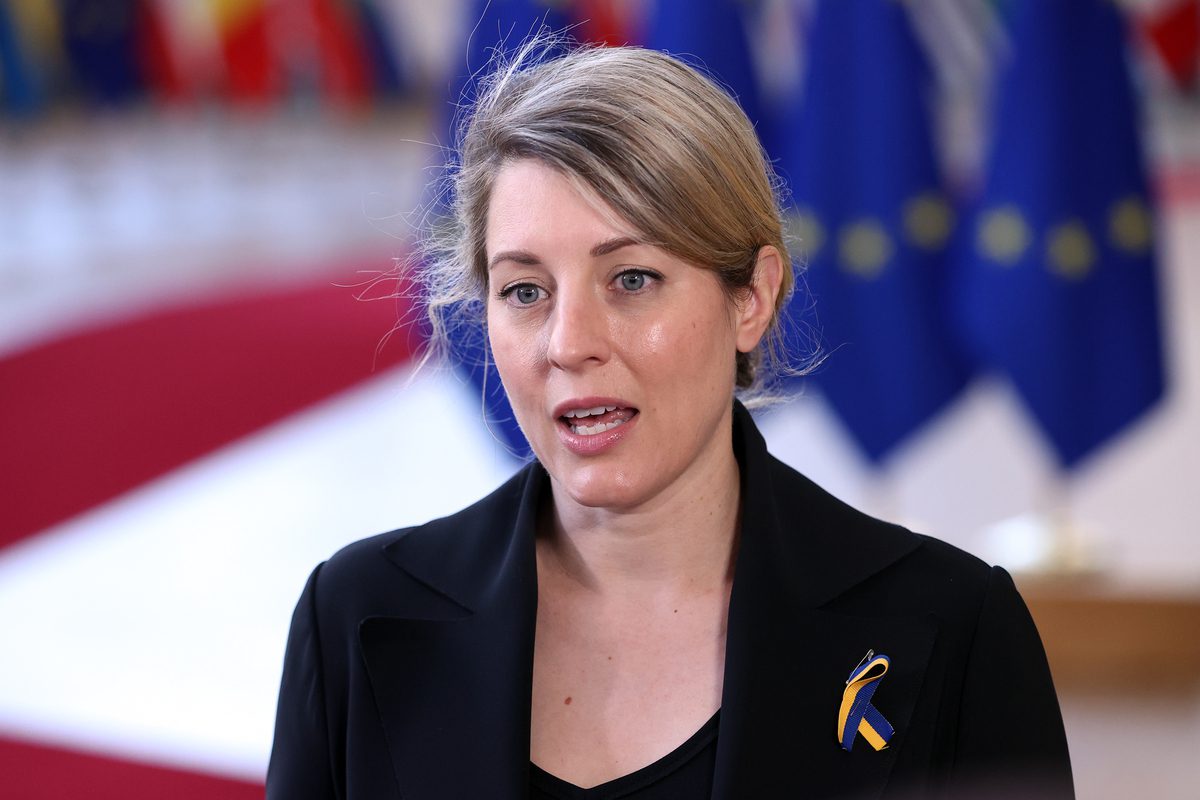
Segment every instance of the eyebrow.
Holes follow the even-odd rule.
[[[590,255],[594,258],[605,256],[623,248],[640,244],[638,241],[630,237],[625,236],[623,237],[615,237],[601,242],[592,248]]]
[[[639,240],[626,236],[621,236],[605,240],[595,245],[590,251],[590,257],[595,258],[603,257],[623,248],[640,244]],[[488,267],[489,270],[502,261],[511,261],[524,265],[536,265],[541,263],[537,256],[525,250],[507,250],[496,254],[490,259]]]

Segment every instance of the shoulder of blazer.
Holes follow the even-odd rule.
[[[714,798],[805,796],[878,797],[893,776],[899,782],[909,781],[931,763],[952,761],[959,693],[992,574],[986,565],[958,549],[857,511],[770,455],[748,416],[741,408],[735,416],[735,443],[742,474],[741,536],[730,603],[718,768],[714,774]],[[886,683],[879,696],[880,708],[897,731],[893,745],[878,753],[868,746],[844,752],[833,733],[846,677],[869,649],[892,659]],[[804,758],[803,777],[797,777],[796,758]]]
[[[289,707],[302,707],[317,688],[325,699],[326,736],[335,778],[348,788],[338,796],[384,798],[497,797],[515,800],[527,794],[529,704],[536,598],[536,580],[532,517],[546,479],[540,465],[531,464],[486,498],[451,516],[355,542],[339,551],[320,567],[311,579],[292,631],[300,630],[307,660],[293,658],[292,673],[308,675],[308,682],[288,681]]]
[[[480,602],[480,595],[508,556],[525,506],[535,502],[545,471],[534,461],[487,496],[454,514],[417,526],[399,529],[356,541],[340,549],[321,567],[315,601],[319,618],[350,628],[371,617],[398,617],[435,620],[460,618],[473,612]]]
[[[892,597],[886,608],[896,614],[914,613],[919,609],[941,615],[977,617],[994,569],[980,559],[944,541],[878,519],[848,505],[774,457],[769,457],[772,492],[785,541],[800,543],[798,558],[811,559],[818,564],[827,588],[819,602],[844,606],[857,595],[886,591]]]

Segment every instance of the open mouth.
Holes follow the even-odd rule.
[[[566,425],[573,434],[581,436],[593,436],[608,432],[626,423],[638,414],[638,409],[606,405],[587,408],[572,409],[568,411],[559,418],[560,423]]]

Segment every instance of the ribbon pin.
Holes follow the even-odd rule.
[[[876,751],[886,748],[895,730],[871,702],[880,680],[886,674],[890,662],[886,655],[876,655],[872,649],[852,671],[846,685],[839,713],[837,735],[838,740],[844,750],[851,751],[857,734],[861,734]]]

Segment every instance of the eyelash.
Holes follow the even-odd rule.
[[[618,273],[613,279],[614,283],[629,275],[639,275],[651,281],[658,281],[662,279],[661,274],[645,268],[628,268]],[[502,288],[497,293],[498,299],[507,300],[518,290],[524,288],[533,288],[544,294],[545,289],[530,282],[518,282]],[[644,285],[640,290],[626,290],[626,294],[639,294],[647,289]],[[530,303],[517,305],[534,305]]]
[[[534,284],[526,282],[519,282],[502,288],[497,293],[497,298],[501,300],[507,300],[518,290],[524,288],[532,288],[536,289],[540,292],[545,292],[542,288]],[[518,306],[523,305],[533,305],[531,304],[517,304]]]

